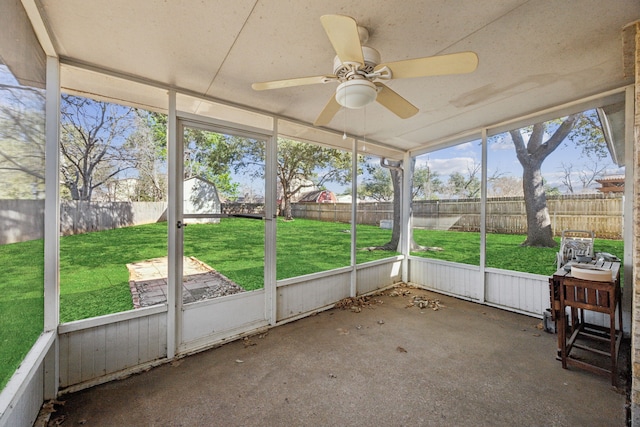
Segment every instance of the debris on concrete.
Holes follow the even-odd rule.
[[[372,296],[360,296],[356,297],[345,298],[339,301],[335,305],[335,307],[345,310],[348,309],[354,312],[359,313],[363,307],[373,308],[374,305],[382,304],[381,300],[373,298]]]
[[[406,296],[410,295],[411,293],[411,291],[407,289],[397,288],[399,289],[394,289],[390,291],[387,295],[391,297]]]
[[[411,307],[416,306],[421,309],[428,308],[433,309],[431,310],[437,311],[441,308],[447,307],[441,303],[439,299],[430,299],[424,296],[417,296],[419,295],[413,297],[411,302],[406,306],[407,308]]]
[[[400,346],[399,345],[396,349],[396,351],[400,352],[401,353],[407,353],[407,350],[404,348]]]
[[[383,304],[382,300],[375,298],[379,296],[400,297],[411,297],[405,308],[417,307],[421,309],[428,308],[437,311],[446,307],[439,299],[431,299],[423,295],[413,295],[416,287],[402,283],[393,286],[389,289],[371,295],[346,298],[341,300],[336,303],[335,307],[345,310],[348,309],[355,313],[360,313],[363,307],[372,308],[376,305]]]
[[[45,427],[51,425],[61,425],[66,418],[64,414],[51,419],[51,415],[57,411],[55,406],[64,406],[65,401],[61,401],[54,399],[47,401],[43,404],[35,421],[33,425],[35,427]]]

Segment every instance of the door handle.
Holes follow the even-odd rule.
[[[188,224],[186,223],[181,222],[183,221],[177,221],[177,228],[179,229],[187,226]]]

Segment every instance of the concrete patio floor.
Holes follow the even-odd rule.
[[[374,303],[360,312],[334,309],[271,329],[266,335],[255,336],[175,361],[134,376],[60,397],[67,403],[51,416],[51,423],[64,419],[64,425],[111,426],[394,426],[415,425],[438,426],[625,426],[625,392],[611,387],[609,379],[576,369],[564,370],[556,359],[556,336],[538,329],[541,320],[410,288],[410,295],[374,297]],[[441,302],[441,309],[406,307],[415,294]],[[628,356],[620,358],[624,371],[620,375],[623,390],[628,374]]]

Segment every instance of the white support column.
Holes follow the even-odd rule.
[[[624,243],[623,266],[624,280],[622,292],[623,327],[626,332],[631,332],[632,312],[632,299],[634,287],[633,274],[633,255],[635,252],[634,231],[633,227],[634,221],[633,213],[635,188],[633,176],[634,172],[634,158],[633,154],[635,150],[634,143],[634,87],[629,87],[625,92],[625,183],[623,197],[623,239]]]
[[[482,128],[482,144],[481,177],[480,225],[480,268],[482,292],[480,294],[480,298],[479,303],[484,303],[486,296],[486,283],[485,278],[486,256],[486,210],[487,188],[487,128]]]
[[[277,165],[278,143],[278,120],[274,117],[274,121],[273,134],[270,140],[265,141],[265,157],[266,161],[265,168],[265,235],[264,260],[265,264],[264,271],[264,283],[266,300],[265,303],[266,317],[270,325],[275,325],[277,320],[277,299],[276,276],[277,248],[276,244],[277,228],[277,214],[276,210],[277,190]]]
[[[350,255],[352,271],[351,276],[350,296],[355,298],[357,291],[357,256],[356,258],[357,250],[357,232],[356,228],[357,222],[357,198],[358,160],[357,139],[352,139],[352,168],[351,175],[352,188],[351,193],[352,197],[351,210],[351,250]]]
[[[406,283],[409,279],[408,274],[408,258],[410,254],[410,247],[412,239],[411,214],[413,169],[410,152],[405,152],[403,160],[403,175],[401,201],[401,214],[400,212],[401,222],[400,251],[404,256],[402,263],[402,281]]]
[[[633,157],[632,164],[634,187],[631,199],[633,215],[633,239],[632,274],[633,278],[632,309],[631,315],[633,320],[631,331],[631,379],[632,383],[630,392],[631,410],[631,425],[635,427],[640,426],[640,332],[638,328],[640,324],[640,214],[640,79],[640,20],[626,26],[623,31],[623,40],[631,44],[630,52],[624,59],[635,79],[633,99],[633,111],[627,106],[626,113],[632,113],[633,132],[626,129],[626,136],[631,136],[633,143],[633,151],[624,153],[626,158]],[[629,118],[627,117],[626,122],[629,126]]]
[[[181,281],[181,264],[183,248],[182,247],[182,229],[177,228],[177,222],[182,220],[182,195],[181,174],[183,158],[183,150],[178,145],[176,106],[176,92],[172,90],[168,94],[169,108],[167,120],[168,168],[168,199],[167,216],[168,238],[168,277],[167,302],[168,306],[167,319],[167,356],[170,360],[175,357],[180,340],[179,326],[179,319],[181,315],[181,304],[182,300],[180,291]]]
[[[45,109],[46,113],[45,130],[46,139],[45,158],[45,213],[44,236],[45,240],[44,287],[44,328],[46,332],[57,329],[59,322],[59,241],[60,219],[59,188],[59,133],[60,111],[60,66],[57,58],[47,56],[47,70],[46,103]]]
[[[44,243],[44,331],[56,331],[59,323],[60,288],[59,283],[59,241],[60,219],[59,182],[59,134],[60,112],[60,66],[58,58],[48,56],[46,64],[45,144],[45,174]],[[57,394],[59,385],[59,365],[58,342],[57,336],[45,360],[44,394],[46,399],[54,398]]]

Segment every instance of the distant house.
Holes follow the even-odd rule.
[[[202,215],[211,214],[221,214],[221,201],[215,184],[203,178],[197,177],[193,177],[184,180],[183,189],[183,212],[185,215],[190,214],[198,214]],[[189,218],[187,222],[194,223],[219,223],[221,218]]]
[[[625,175],[611,175],[595,180],[602,186],[596,189],[599,191],[606,194],[613,193],[620,193],[624,192],[624,187]]]
[[[298,201],[298,203],[336,203],[337,199],[334,193],[328,190],[315,190],[302,194],[301,198]]]

